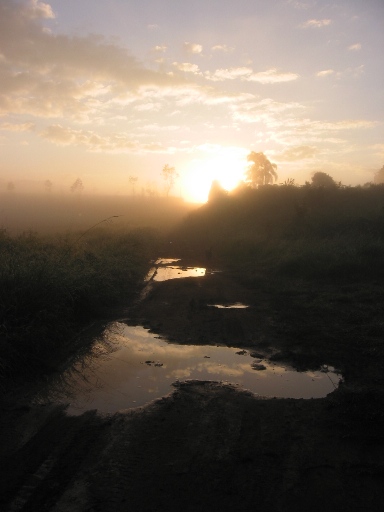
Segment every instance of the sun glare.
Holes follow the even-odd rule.
[[[187,200],[195,202],[206,202],[213,181],[218,180],[223,188],[229,191],[236,187],[243,177],[246,166],[246,160],[243,152],[239,154],[239,150],[231,150],[222,150],[219,155],[203,159],[196,160],[186,169],[183,186]]]

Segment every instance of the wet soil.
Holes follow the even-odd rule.
[[[308,400],[296,399],[262,398],[226,383],[190,381],[175,384],[174,392],[144,407],[126,410],[110,416],[102,416],[93,411],[77,417],[66,416],[63,406],[30,406],[30,393],[20,394],[17,399],[9,394],[1,400],[0,433],[0,454],[3,477],[0,481],[0,509],[6,511],[135,511],[278,511],[319,510],[382,511],[384,506],[384,473],[383,398],[379,367],[382,362],[382,350],[377,337],[357,353],[358,341],[348,330],[350,324],[340,321],[350,304],[334,318],[321,307],[321,322],[311,321],[310,291],[305,289],[280,290],[279,299],[271,284],[261,280],[245,281],[235,274],[223,272],[205,276],[153,283],[145,299],[124,312],[127,323],[145,325],[161,335],[179,343],[226,344],[262,352],[276,358],[290,357],[298,367],[338,363],[347,373],[346,383],[325,398]],[[374,377],[356,371],[357,364],[341,335],[347,331],[356,355],[366,366],[371,364]],[[211,308],[206,304],[243,302],[251,307],[242,310]],[[307,311],[305,337],[302,331],[302,309],[295,315],[295,305],[300,302]],[[333,320],[332,338],[338,335],[341,340],[337,345],[327,334]]]

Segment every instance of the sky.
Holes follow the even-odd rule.
[[[292,177],[297,184],[304,184],[317,171],[325,172],[345,185],[363,184],[373,180],[373,174],[384,165],[384,0],[195,0],[189,3],[173,0],[0,0],[0,190],[13,180],[16,189],[26,183],[42,185],[45,180],[51,180],[55,191],[66,192],[77,178],[82,179],[85,192],[128,194],[133,192],[129,177],[137,178],[134,193],[165,192],[160,170],[166,165],[174,167],[179,176],[171,193],[193,202],[205,201],[212,181],[216,179],[228,190],[244,178],[249,151],[262,152],[277,166],[278,184]]]

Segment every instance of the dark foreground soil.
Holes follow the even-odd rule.
[[[181,279],[152,284],[146,298],[126,312],[130,323],[143,323],[161,335],[182,343],[220,343],[259,351],[273,358],[289,358],[298,366],[315,367],[319,362],[342,365],[348,377],[340,388],[323,399],[302,400],[257,397],[247,391],[224,383],[192,381],[176,384],[173,393],[142,408],[122,411],[112,416],[100,416],[95,410],[78,417],[68,417],[61,406],[29,406],[28,393],[16,400],[10,395],[1,399],[0,450],[2,474],[0,481],[0,510],[9,511],[101,512],[140,511],[331,511],[384,511],[384,468],[383,401],[379,368],[383,360],[377,340],[358,354],[359,360],[373,367],[366,379],[356,369],[356,357],[341,344],[334,348],[323,330],[316,344],[315,327],[307,314],[306,341],[296,339],[300,329],[293,329],[297,319],[292,312],[292,327],[281,309],[281,323],[276,320],[277,297],[264,286],[248,286],[236,276],[225,273],[216,273],[202,278]],[[210,308],[206,304],[239,302],[252,306],[246,310]],[[335,321],[336,334],[340,337],[344,327]],[[285,339],[281,335],[282,324],[287,326]],[[349,333],[354,348],[359,344]],[[293,293],[290,303],[294,305],[296,300]]]

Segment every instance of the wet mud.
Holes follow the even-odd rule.
[[[347,382],[325,398],[304,400],[258,397],[246,390],[222,382],[200,381],[178,382],[170,394],[143,407],[123,410],[113,415],[102,415],[93,410],[79,416],[68,416],[63,406],[52,405],[30,406],[30,394],[3,397],[0,406],[0,457],[4,476],[0,481],[0,509],[6,511],[105,512],[134,511],[278,511],[319,510],[382,511],[384,504],[384,447],[382,407],[384,402],[380,388],[362,388]],[[130,324],[144,325],[160,335],[181,343],[227,344],[272,357],[282,353],[283,348],[274,342],[276,327],[268,297],[263,290],[245,286],[235,276],[223,272],[205,276],[151,283],[151,292],[124,312],[124,320]],[[210,307],[209,304],[229,305],[239,302],[250,306],[243,309]]]

